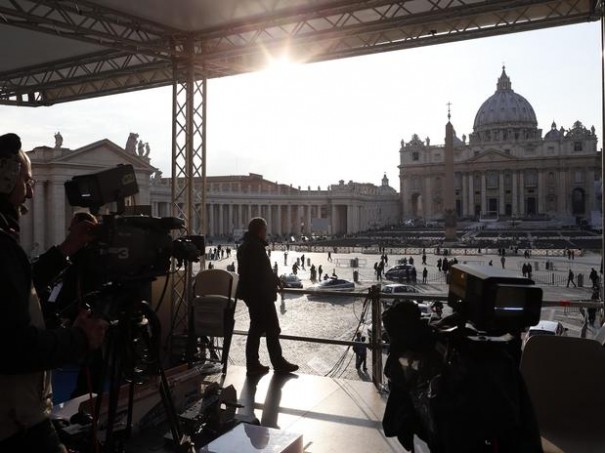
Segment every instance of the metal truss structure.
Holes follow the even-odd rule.
[[[182,68],[175,68],[173,90],[173,147],[172,186],[173,216],[183,218],[190,234],[205,234],[205,171],[206,141],[206,102],[207,80],[203,75],[199,79],[193,65],[187,65]],[[189,268],[185,268],[184,272],[176,272],[173,266],[172,323],[172,333],[179,334],[187,330],[189,309],[187,302],[191,299],[192,274]]]
[[[41,49],[35,64],[10,66],[11,58],[4,55],[0,72],[0,105],[39,106],[163,86],[173,86],[173,148],[172,197],[174,215],[184,218],[190,233],[204,233],[205,193],[206,96],[208,79],[253,71],[264,67],[270,59],[287,55],[292,60],[303,63],[336,59],[597,20],[603,16],[603,0],[327,0],[315,1],[293,0],[260,0],[250,3],[250,14],[233,14],[233,19],[224,18],[197,29],[169,27],[160,15],[154,20],[107,6],[121,3],[108,0],[0,0],[0,38],[6,51],[12,29],[29,33],[69,47],[70,42],[75,44],[69,57],[49,59]],[[185,275],[173,281],[173,327],[186,326],[188,309],[187,304],[191,275]],[[124,2],[124,8],[150,13],[147,1]],[[207,0],[198,0],[209,12],[222,6]]]
[[[17,27],[98,46],[99,51],[67,59],[0,73],[0,103],[22,105],[43,105],[172,84],[174,62],[194,65],[199,75],[208,79],[256,70],[266,65],[268,56],[279,56],[286,53],[299,62],[314,62],[355,56],[596,20],[600,17],[601,0],[393,0],[308,2],[308,6],[280,7],[283,1],[272,2],[265,13],[201,31],[184,31],[109,8],[96,1],[34,0],[0,0],[0,15],[3,25]]]

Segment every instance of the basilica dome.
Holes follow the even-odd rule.
[[[537,119],[533,108],[529,102],[522,96],[516,93],[512,89],[510,79],[503,68],[502,73],[498,80],[496,92],[482,104],[477,113],[474,122],[474,131],[477,132],[490,129],[506,128],[510,127],[537,128]]]

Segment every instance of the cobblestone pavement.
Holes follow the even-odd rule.
[[[366,318],[361,322],[364,298],[334,298],[330,300],[308,300],[306,296],[297,297],[287,294],[283,302],[278,299],[277,304],[282,334],[342,340],[352,340],[358,326],[367,337],[367,330],[371,323],[369,307]],[[368,350],[368,373],[356,372],[353,350],[344,346],[313,343],[288,340],[281,340],[284,356],[290,361],[299,364],[303,373],[371,381],[371,355]],[[377,283],[374,276],[373,263],[380,260],[378,255],[332,253],[332,261],[328,261],[326,253],[304,252],[305,261],[308,257],[315,266],[322,265],[323,272],[330,274],[334,271],[341,278],[352,279],[354,269],[350,267],[351,258],[359,258],[359,283],[356,289],[363,289]],[[582,273],[587,284],[587,277],[592,267],[598,270],[600,265],[600,256],[588,254],[572,261],[561,257],[531,257],[532,266],[547,275],[547,271],[541,271],[547,259],[553,262],[556,270],[548,274],[567,276],[568,268],[572,268],[576,274]],[[561,321],[571,336],[579,336],[582,323],[582,316],[577,308],[566,309],[543,309],[543,318]],[[420,292],[434,294],[445,294],[447,289],[444,277],[435,267],[439,256],[427,254],[427,269],[429,273],[429,283],[416,285]],[[541,285],[544,290],[544,300],[585,300],[590,298],[590,290],[586,288],[568,288],[561,286]],[[272,263],[278,262],[279,274],[291,272],[292,263],[304,253],[290,250],[284,266],[284,252],[272,251],[270,258]],[[246,336],[234,335],[230,356],[231,363],[245,365],[244,353]],[[247,309],[244,303],[239,300],[236,312],[235,330],[247,331],[249,324]],[[495,266],[501,266],[499,257],[494,255],[457,256],[459,261],[486,265],[491,260]],[[515,255],[506,257],[506,268],[517,271],[520,275],[524,257]],[[312,284],[309,279],[309,266],[298,272],[305,288]],[[225,268],[236,260],[232,257],[212,262],[216,268]],[[270,363],[263,338],[260,350],[261,361],[266,364]],[[422,271],[421,257],[412,255],[420,276]],[[395,265],[402,256],[389,256],[389,266]],[[596,334],[596,329],[589,328],[588,337]]]

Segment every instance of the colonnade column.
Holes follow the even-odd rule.
[[[249,223],[252,218],[252,205],[250,204],[248,204],[247,207],[248,214],[247,223]]]
[[[214,205],[212,204],[208,204],[208,229],[207,234],[210,236],[214,236]]]
[[[292,233],[292,206],[289,204],[287,207],[287,216],[286,227],[286,231],[285,233],[289,235]]]
[[[233,205],[229,204],[228,207],[228,235],[231,235],[233,231],[234,227],[234,226]]]
[[[269,228],[269,232],[273,233],[273,228],[272,209],[272,205],[268,204],[270,205],[267,205],[267,221]]]
[[[312,207],[313,206],[309,205],[307,207],[307,216],[306,229],[306,233],[309,234],[311,233],[311,223],[312,215],[311,213]]]
[[[218,211],[219,219],[218,232],[219,236],[220,236],[224,234],[224,215],[223,204],[219,204],[218,207],[219,213]]]
[[[277,225],[276,233],[281,236],[282,234],[282,215],[281,204],[278,204],[277,207]]]

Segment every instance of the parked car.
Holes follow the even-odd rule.
[[[563,336],[567,336],[567,329],[559,321],[540,320],[538,324],[530,327],[524,339],[523,345],[525,345],[530,338],[537,335],[544,335]]]
[[[415,287],[408,285],[396,283],[397,284],[389,284],[381,286],[381,293],[387,295],[408,294],[417,293],[419,292]],[[399,299],[384,298],[386,299],[382,299],[383,310],[395,305],[401,300]],[[417,303],[417,301],[412,299],[413,302]]]
[[[303,286],[302,282],[299,277],[291,273],[287,275],[283,274],[279,277],[282,283],[284,288],[303,288]]]
[[[388,270],[385,274],[385,279],[396,282],[411,281],[411,276],[412,272],[411,272],[414,267],[413,265],[405,264],[400,264],[395,266],[394,266]]]
[[[414,287],[410,285],[401,284],[399,283],[394,284],[389,284],[383,285],[381,289],[381,293],[388,294],[414,293],[420,292]]]
[[[354,291],[355,287],[355,283],[348,280],[336,278],[329,278],[324,280],[319,283],[315,284],[308,288],[308,290],[313,291],[343,291],[345,292],[350,291]]]

